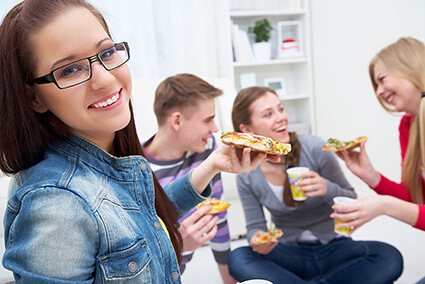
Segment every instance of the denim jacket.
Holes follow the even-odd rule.
[[[3,266],[13,272],[17,283],[181,283],[179,268],[173,247],[159,220],[155,210],[152,172],[146,159],[140,156],[114,157],[93,144],[72,134],[68,140],[54,143],[48,147],[43,161],[32,167],[17,174],[11,183],[9,190],[9,198],[4,220],[6,252],[3,257]],[[181,215],[190,209],[211,193],[211,185],[200,195],[195,191],[188,174],[163,188]]]

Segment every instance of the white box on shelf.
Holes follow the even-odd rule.
[[[283,77],[276,77],[274,78],[266,78],[264,81],[265,86],[271,88],[275,90],[281,100],[282,99],[286,96],[286,86]]]
[[[282,21],[277,23],[278,47],[277,45],[278,51],[278,55],[280,58],[300,56],[304,55],[303,49],[302,28],[302,21]]]

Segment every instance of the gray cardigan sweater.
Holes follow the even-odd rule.
[[[322,148],[325,142],[320,137],[309,135],[298,135],[301,146],[299,166],[304,166],[317,173],[326,180],[327,188],[327,193],[323,196],[307,198],[301,206],[289,208],[279,201],[268,184],[260,168],[248,173],[237,174],[237,184],[239,193],[243,206],[245,214],[248,242],[257,230],[267,231],[266,221],[264,215],[263,206],[269,210],[271,214],[273,223],[284,232],[284,236],[277,240],[281,243],[295,244],[303,231],[308,229],[319,239],[322,244],[326,244],[338,236],[333,230],[334,224],[333,219],[329,217],[332,212],[333,197],[340,196],[356,197],[354,190],[350,185],[344,175],[333,152],[323,151]]]

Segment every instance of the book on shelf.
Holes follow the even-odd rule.
[[[240,29],[238,25],[233,23],[232,28],[232,41],[235,58],[236,63],[237,62],[250,62],[254,61],[254,57],[250,42],[249,41],[248,35],[246,31]]]

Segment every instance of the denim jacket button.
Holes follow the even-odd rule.
[[[145,162],[141,162],[139,166],[142,171],[146,171],[147,170],[147,166]]]
[[[155,221],[154,225],[156,228],[156,229],[160,230],[161,229],[161,225],[159,221]]]
[[[137,270],[137,266],[136,262],[132,261],[128,264],[128,268],[129,272],[133,273]]]
[[[173,272],[172,275],[172,279],[173,281],[177,281],[179,278],[179,273],[177,272]]]

